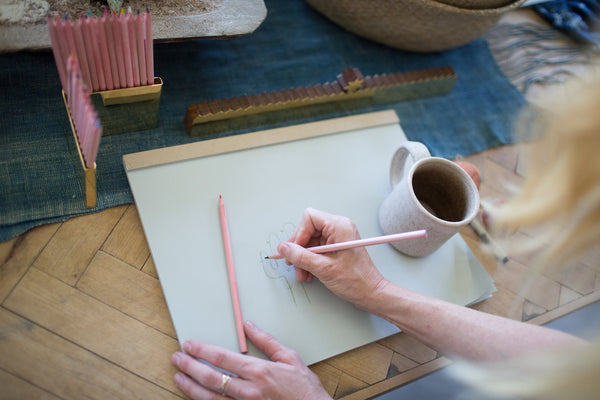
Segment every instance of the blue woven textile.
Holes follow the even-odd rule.
[[[68,120],[61,96],[58,76],[50,51],[0,54],[0,227],[0,242],[41,224],[58,221],[134,201],[121,163],[124,154],[201,140],[206,138],[189,139],[182,123],[188,105],[192,103],[333,81],[341,71],[351,66],[359,68],[364,75],[399,72],[451,65],[459,76],[452,94],[445,96],[397,103],[348,112],[354,114],[391,108],[396,110],[408,138],[426,143],[434,155],[453,158],[511,142],[512,121],[525,100],[500,71],[492,57],[485,41],[480,39],[459,48],[441,53],[419,54],[391,49],[360,38],[331,23],[300,0],[284,1],[266,0],[268,15],[263,24],[252,34],[230,40],[203,40],[155,45],[155,73],[164,80],[158,128],[150,130],[103,137],[97,160],[98,205],[93,209],[85,209],[83,183]],[[306,119],[258,128],[263,129],[307,121]],[[243,133],[236,131],[218,135],[223,136]],[[319,119],[345,115],[323,115]]]

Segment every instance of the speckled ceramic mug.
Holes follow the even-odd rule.
[[[427,229],[427,238],[393,243],[394,248],[407,255],[417,257],[430,255],[461,229],[472,221],[479,209],[479,193],[474,183],[467,173],[455,163],[447,159],[431,156],[426,146],[419,142],[405,142],[395,153],[391,162],[390,175],[392,191],[381,204],[379,212],[379,222],[384,234],[389,234],[422,229]],[[407,164],[411,157],[413,162],[411,166]]]

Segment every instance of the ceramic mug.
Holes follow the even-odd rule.
[[[381,204],[379,212],[379,222],[384,234],[389,234],[422,229],[426,229],[428,238],[393,243],[394,248],[405,254],[416,257],[425,256],[434,252],[456,233],[472,221],[478,213],[480,200],[478,190],[470,176],[457,164],[447,159],[431,156],[426,146],[419,142],[408,142],[404,143],[395,153],[391,162],[390,175],[392,191]],[[411,157],[413,164],[408,168],[406,161]]]

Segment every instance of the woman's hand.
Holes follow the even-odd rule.
[[[324,212],[308,208],[304,213],[300,223],[288,242],[281,243],[278,247],[279,254],[285,258],[287,263],[295,266],[297,281],[310,281],[315,276],[336,295],[368,311],[372,303],[376,303],[376,294],[388,283],[374,265],[368,253],[364,247],[322,254],[316,254],[304,249],[308,247],[359,239],[361,238],[353,222],[345,217],[332,215]]]
[[[196,341],[187,341],[184,345],[185,353],[175,353],[172,357],[172,362],[182,371],[175,375],[175,384],[192,399],[221,399],[225,398],[240,399],[296,399],[308,400],[331,399],[322,386],[317,376],[310,371],[295,352],[283,346],[269,334],[259,329],[252,322],[246,322],[244,327],[246,334],[256,347],[271,359],[270,361],[240,354],[215,346]],[[226,375],[196,359],[203,360],[213,365],[236,375],[229,380]]]

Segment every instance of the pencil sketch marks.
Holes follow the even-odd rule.
[[[310,304],[311,301],[304,283],[296,281],[294,267],[286,264],[285,260],[276,260],[266,259],[267,256],[277,253],[277,245],[283,241],[287,241],[295,229],[295,225],[288,221],[278,232],[270,232],[267,237],[265,249],[260,252],[260,260],[265,276],[270,279],[275,280],[279,280],[285,284],[285,288],[289,293],[295,305],[298,305],[297,295],[303,295]]]

